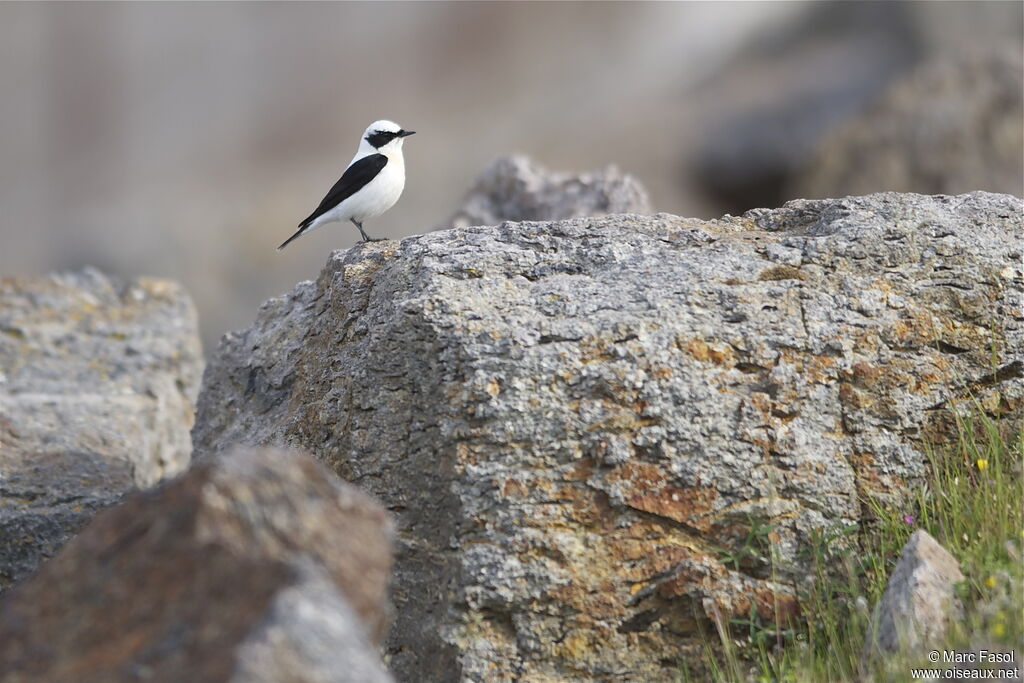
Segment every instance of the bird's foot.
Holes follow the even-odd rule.
[[[365,237],[360,241],[363,242],[377,242],[386,241],[386,238],[377,238]]]

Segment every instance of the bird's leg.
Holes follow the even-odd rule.
[[[369,242],[382,241],[382,238],[371,238],[367,235],[363,229],[362,224],[354,219],[351,219],[351,222],[356,226],[360,233],[362,237],[362,241]]]

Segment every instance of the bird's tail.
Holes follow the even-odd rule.
[[[293,241],[305,233],[308,227],[308,223],[303,225],[300,225],[299,229],[291,236],[279,246],[277,247],[277,251],[280,251]]]

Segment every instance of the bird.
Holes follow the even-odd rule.
[[[364,132],[355,155],[341,176],[313,212],[298,224],[298,230],[276,249],[280,251],[297,238],[327,223],[350,221],[358,228],[364,242],[381,241],[369,237],[363,228],[363,221],[381,215],[395,204],[403,191],[405,182],[405,167],[402,149],[405,138],[416,132],[406,130],[391,120],[379,120],[370,124]]]

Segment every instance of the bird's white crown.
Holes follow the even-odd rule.
[[[389,120],[378,120],[369,125],[364,132],[364,138],[378,131],[396,133],[402,130],[401,126],[394,122]]]

